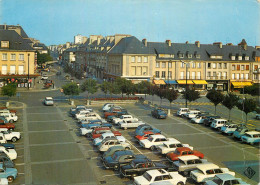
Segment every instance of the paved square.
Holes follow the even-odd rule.
[[[29,133],[29,138],[30,144],[40,144],[57,143],[72,142],[74,141],[72,137],[68,131],[61,131],[57,132],[43,132],[33,133]]]
[[[30,122],[29,124],[30,126],[28,128],[29,131],[42,131],[47,130],[45,131],[52,130],[64,130],[68,129],[64,123],[63,121],[51,121],[47,122]]]

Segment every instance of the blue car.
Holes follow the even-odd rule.
[[[167,118],[167,114],[165,113],[166,112],[161,109],[155,109],[151,111],[151,115],[156,118],[159,119],[166,119]]]
[[[158,133],[162,133],[161,132],[160,130],[153,127],[149,125],[145,124],[143,125],[141,125],[136,128],[135,134],[136,136],[139,135],[143,135],[143,132],[148,131],[150,131],[154,133],[154,134]]]
[[[240,179],[241,178],[237,178],[229,174],[217,174],[212,180],[206,181],[205,185],[250,185],[248,184]]]
[[[3,166],[3,164],[0,164],[0,169],[1,173],[0,174],[0,178],[7,178],[8,182],[13,182],[14,180],[15,179],[16,179],[18,171],[17,173],[17,169],[13,168],[8,168]]]
[[[248,132],[250,130],[246,127],[242,127],[240,128],[239,128],[235,131],[233,133],[233,137],[237,139],[241,140],[241,136],[245,134],[245,132]]]
[[[246,143],[251,144],[251,145],[260,143],[260,132],[256,131],[247,131],[249,132],[244,132],[246,133],[242,136],[241,137],[242,142]]]
[[[109,123],[101,123],[103,124],[97,123],[89,123],[85,124],[81,124],[81,127],[84,128],[88,128],[88,129],[96,127],[107,127],[111,128],[113,126]]]

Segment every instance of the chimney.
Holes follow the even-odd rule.
[[[195,44],[199,49],[200,47],[200,42],[198,41],[196,41]]]
[[[190,42],[188,41],[184,42],[187,44]]]
[[[98,37],[97,40],[97,45],[101,44],[100,43],[100,37]]]
[[[255,46],[255,49],[260,50],[260,46]]]
[[[228,43],[225,45],[232,46],[234,45],[232,43]]]
[[[243,40],[237,45],[241,45],[245,51],[246,49],[247,51],[247,41],[246,43],[245,39],[241,39]]]
[[[171,40],[166,40],[167,45],[170,46],[171,46]]]
[[[142,42],[147,48],[147,39],[143,39]]]
[[[222,42],[216,42],[212,44],[214,45],[218,45],[220,49],[221,47],[222,49]]]

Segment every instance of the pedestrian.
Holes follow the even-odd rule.
[[[54,82],[53,84],[53,90],[54,88]]]

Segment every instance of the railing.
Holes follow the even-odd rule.
[[[207,76],[206,79],[209,80],[226,80],[227,78],[227,76],[219,76],[221,77],[217,76]]]

